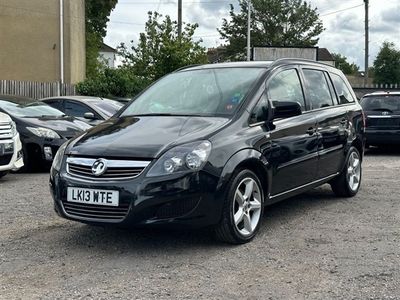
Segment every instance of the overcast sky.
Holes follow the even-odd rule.
[[[326,47],[331,52],[337,52],[347,56],[350,62],[354,62],[364,69],[364,0],[310,0],[313,7],[317,7],[326,30],[320,36],[319,47]],[[128,43],[132,40],[136,42],[140,33],[144,31],[144,25],[147,20],[147,11],[157,11],[164,15],[170,15],[173,19],[177,19],[177,0],[119,0],[115,9],[112,13],[108,25],[108,32],[105,42],[114,48],[122,42]],[[221,27],[222,19],[229,16],[229,4],[231,3],[238,7],[236,0],[183,0],[183,21],[191,23],[198,23],[199,27],[194,35],[198,39],[202,38],[204,47],[214,47],[222,43],[216,28]],[[392,41],[400,48],[400,0],[370,0],[370,64],[371,66],[383,41]]]

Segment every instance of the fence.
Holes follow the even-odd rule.
[[[62,84],[58,82],[44,82],[46,83],[38,82],[19,81],[9,80],[0,80],[0,94],[23,96],[38,99],[48,97],[59,96],[76,95],[76,90],[74,85],[66,84]]]
[[[352,83],[351,84],[353,88],[372,89],[381,89],[385,90],[390,89],[400,89],[400,84],[375,84],[371,83],[367,84],[360,83],[362,84]]]

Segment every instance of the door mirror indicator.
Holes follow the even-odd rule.
[[[302,114],[302,110],[300,105],[298,102],[290,101],[273,101],[274,112],[273,115],[273,119],[278,119],[287,118],[300,115]]]

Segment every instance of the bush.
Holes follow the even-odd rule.
[[[146,79],[133,74],[128,68],[120,68],[114,69],[108,68],[104,68],[94,76],[85,80],[77,85],[77,92],[81,95],[103,97],[133,97],[139,93],[151,83]]]

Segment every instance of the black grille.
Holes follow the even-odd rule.
[[[96,205],[81,204],[77,203],[72,203],[64,201],[63,204],[65,210],[69,215],[78,217],[86,219],[103,220],[110,221],[122,221],[128,213],[129,208],[129,204],[121,204],[117,207],[102,206]]]
[[[8,165],[10,162],[12,158],[13,154],[10,154],[6,155],[0,156],[0,165],[5,166],[3,165]]]
[[[183,199],[181,200],[177,200],[160,206],[156,213],[155,217],[160,219],[164,219],[178,217],[185,215],[192,211],[197,205],[199,201],[198,199]]]
[[[73,175],[94,178],[102,178],[106,179],[117,178],[119,179],[137,177],[145,169],[138,167],[134,168],[128,167],[109,167],[103,175],[99,176],[95,176],[92,172],[92,167],[70,163],[68,163],[68,172]]]
[[[367,126],[374,127],[399,127],[400,125],[400,118],[368,118],[367,122]]]

